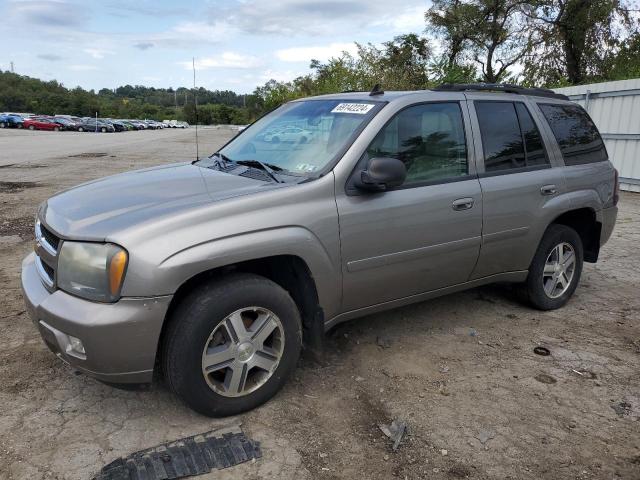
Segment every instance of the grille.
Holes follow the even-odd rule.
[[[61,239],[47,228],[38,220],[35,227],[36,243],[36,264],[38,273],[46,287],[51,290],[55,288],[55,271],[57,263],[57,257],[59,248],[61,244]]]
[[[42,262],[42,267],[45,272],[49,277],[52,281],[53,280],[54,274],[54,269],[50,266],[44,262]]]
[[[59,246],[60,240],[57,236],[47,229],[44,225],[40,224],[40,230],[43,238],[57,251]]]

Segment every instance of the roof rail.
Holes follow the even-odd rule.
[[[543,88],[529,88],[511,84],[489,83],[477,83],[461,84],[445,83],[434,88],[435,91],[488,91],[528,95],[566,100],[570,99],[565,95],[557,93],[549,89]]]

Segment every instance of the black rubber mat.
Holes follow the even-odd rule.
[[[178,440],[134,453],[126,457],[119,458],[104,467],[93,480],[164,480],[175,479],[208,473],[215,469],[224,469],[262,456],[259,442],[248,439],[238,426],[227,429],[213,431]]]

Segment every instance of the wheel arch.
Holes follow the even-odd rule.
[[[598,216],[596,211],[590,207],[584,207],[567,211],[557,216],[550,224],[559,224],[567,226],[575,230],[581,238],[583,245],[584,257],[584,261],[591,263],[597,262],[599,253],[602,223],[598,221]]]
[[[165,316],[158,342],[156,357],[156,365],[160,364],[161,349],[159,347],[162,343],[171,317],[176,308],[189,292],[203,284],[236,272],[251,273],[267,278],[277,284],[289,293],[299,309],[303,324],[303,341],[305,346],[315,349],[322,340],[319,335],[324,335],[324,313],[319,301],[317,286],[311,271],[305,260],[296,255],[276,255],[272,256],[252,259],[212,268],[198,273],[188,279],[180,285],[174,294]]]

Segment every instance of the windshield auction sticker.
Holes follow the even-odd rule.
[[[361,114],[365,114],[369,112],[374,106],[374,104],[352,103],[339,103],[330,113],[344,113]]]

